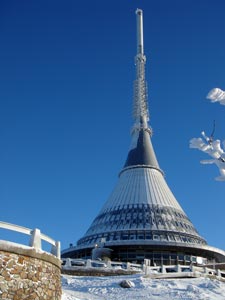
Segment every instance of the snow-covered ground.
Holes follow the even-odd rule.
[[[137,300],[172,300],[225,300],[225,283],[217,280],[212,280],[208,278],[178,279],[154,279],[146,278],[142,275],[116,276],[108,277],[83,277],[63,275],[62,280],[63,293],[62,300]],[[134,283],[135,286],[131,288],[123,288],[118,285],[124,279],[128,280]]]

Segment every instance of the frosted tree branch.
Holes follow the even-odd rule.
[[[190,141],[189,147],[192,148],[197,149],[208,154],[208,155],[212,157],[212,159],[206,160],[201,160],[200,163],[205,164],[214,164],[218,167],[220,172],[220,176],[216,177],[215,179],[219,181],[225,181],[225,139],[222,143],[222,147],[221,145],[221,141],[219,140],[214,140],[213,137],[214,132],[215,128],[215,123],[214,126],[213,132],[210,137],[206,136],[205,132],[204,131],[201,133],[202,137],[198,138],[192,138]],[[225,91],[224,91],[219,88],[214,88],[207,94],[207,99],[210,99],[213,103],[218,101],[221,105],[225,105]]]
[[[225,141],[223,141],[223,147],[221,147],[221,142],[220,140],[216,140],[214,141],[212,137],[207,137],[204,131],[201,133],[202,137],[203,138],[191,138],[189,147],[195,149],[197,149],[201,151],[206,153],[214,159],[199,161],[203,164],[214,164],[218,167],[220,172],[220,176],[216,177],[215,179],[219,181],[225,181]]]

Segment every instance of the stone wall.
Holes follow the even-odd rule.
[[[24,246],[20,247],[16,244],[2,241],[0,241],[0,299],[5,300],[61,300],[61,265],[60,260],[52,255],[45,252],[38,252],[32,248]]]

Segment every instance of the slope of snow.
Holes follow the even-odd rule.
[[[83,277],[63,275],[62,280],[63,293],[62,300],[138,300],[163,300],[182,300],[225,300],[225,283],[217,280],[212,280],[208,278],[178,279],[155,279],[145,278],[141,275],[118,276],[106,277]],[[119,283],[125,279],[134,283],[134,287],[128,289],[119,287]]]

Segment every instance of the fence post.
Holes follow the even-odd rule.
[[[71,267],[71,259],[70,258],[66,258],[66,261],[65,266],[67,267]]]
[[[131,263],[127,262],[127,270],[130,270],[130,264]]]
[[[142,268],[146,275],[148,275],[146,274],[150,271],[148,270],[150,265],[151,265],[151,260],[147,259],[144,259],[144,263],[142,267]]]
[[[166,270],[165,265],[162,264],[161,267],[161,273],[164,274],[166,273]]]
[[[217,276],[220,277],[221,277],[221,273],[220,269],[217,269]]]
[[[91,260],[89,258],[86,263],[86,266],[87,268],[92,267]]]
[[[61,242],[57,241],[56,240],[55,245],[52,245],[51,252],[51,254],[55,255],[56,257],[60,259],[61,257],[60,247],[60,243]]]
[[[41,233],[39,229],[35,228],[32,232],[29,245],[31,247],[35,247],[33,248],[37,249],[41,250]]]
[[[146,265],[145,268],[145,270],[144,271],[146,276],[150,274],[150,266]]]
[[[182,272],[181,271],[181,267],[178,263],[176,266],[176,268],[178,273]]]

